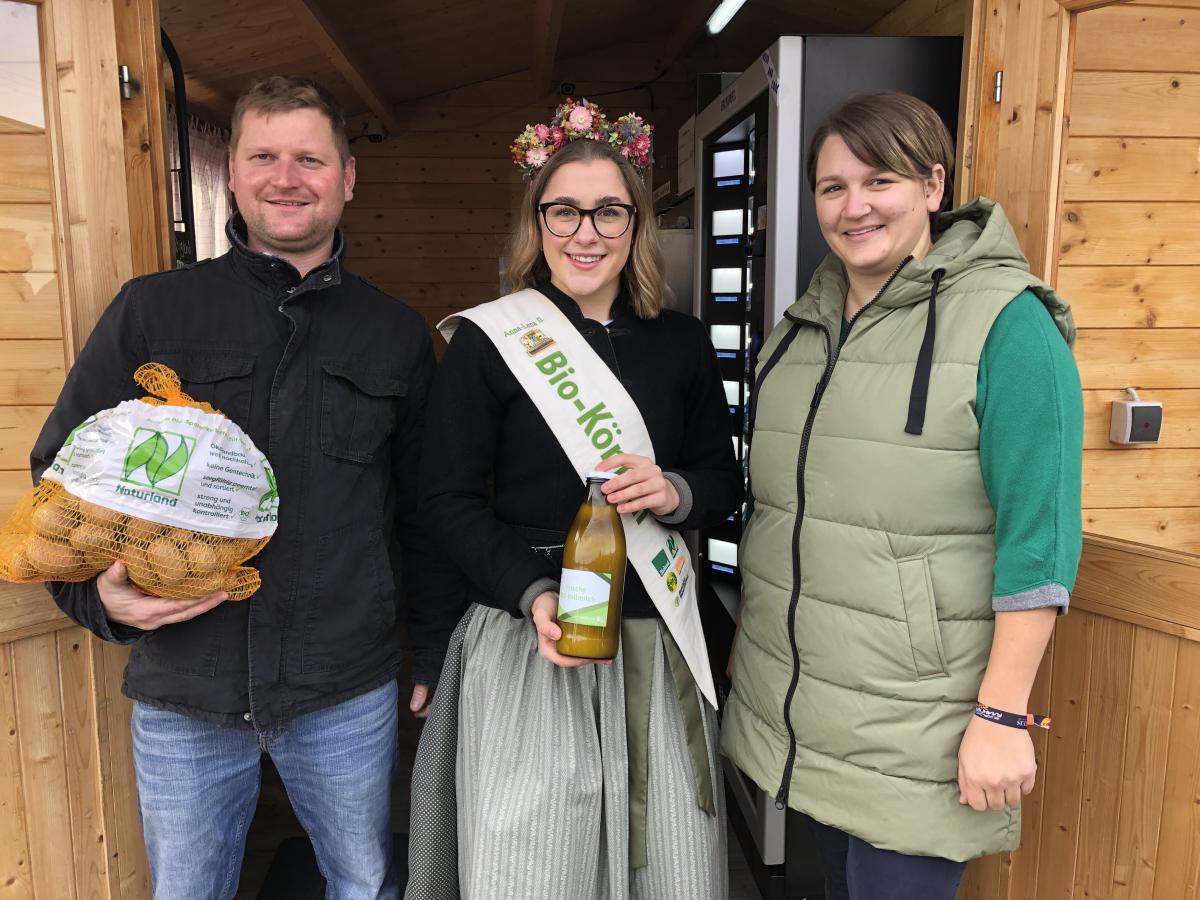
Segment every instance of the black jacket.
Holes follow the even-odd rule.
[[[530,548],[561,546],[586,489],[547,424],[490,341],[474,323],[463,320],[444,355],[431,392],[421,470],[421,510],[431,530],[471,582],[470,600],[519,615],[519,601],[530,586],[542,579],[559,580],[562,550],[538,552]],[[742,477],[731,446],[732,425],[714,351],[703,325],[692,317],[666,310],[655,320],[639,319],[622,295],[613,306],[614,319],[608,327],[584,318],[577,304],[558,289],[544,283],[538,287],[563,311],[628,390],[646,421],[659,466],[682,477],[693,496],[689,515],[672,527],[682,530],[718,525],[742,500]],[[627,569],[623,614],[631,617],[657,614],[634,569]]]
[[[427,326],[416,312],[342,269],[340,232],[334,257],[302,279],[289,262],[250,251],[243,242],[244,226],[236,216],[228,228],[234,249],[218,259],[129,281],[102,316],[75,364],[31,455],[35,477],[48,465],[72,428],[97,411],[141,395],[131,376],[138,365],[153,359],[176,369],[188,394],[211,403],[244,429],[273,465],[280,497],[278,529],[265,550],[249,563],[261,570],[263,586],[249,601],[225,603],[189,621],[145,632],[106,620],[94,581],[50,585],[56,601],[68,616],[104,639],[133,644],[123,686],[129,697],[214,722],[266,730],[376,687],[395,676],[400,666],[397,614],[400,574],[409,600],[410,630],[421,632],[424,611],[437,591],[454,592],[457,576],[439,565],[416,518],[416,470],[425,401],[435,365]],[[436,678],[441,653],[436,641],[420,640],[423,651],[413,662],[417,680]],[[454,597],[431,604],[437,608],[454,607]]]

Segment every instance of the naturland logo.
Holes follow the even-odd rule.
[[[195,444],[195,439],[175,432],[167,432],[146,428],[137,428],[125,456],[121,481],[127,484],[152,489],[153,493],[149,491],[132,491],[119,485],[118,492],[147,500],[175,505],[176,500],[158,496],[157,492],[179,496]]]

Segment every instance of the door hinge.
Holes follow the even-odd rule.
[[[141,88],[140,82],[132,78],[128,65],[121,64],[118,68],[118,76],[120,92],[122,99],[129,100],[141,92]]]
[[[1002,95],[1003,71],[999,70],[995,72],[993,98],[995,103],[1000,103]]]

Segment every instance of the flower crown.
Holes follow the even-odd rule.
[[[634,113],[629,113],[610,123],[599,106],[584,99],[576,101],[568,97],[556,110],[550,124],[527,125],[510,147],[513,161],[522,171],[526,178],[531,178],[557,150],[574,140],[587,139],[606,142],[628,160],[643,175],[652,162],[652,127]]]

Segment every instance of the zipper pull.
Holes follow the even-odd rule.
[[[819,405],[828,384],[828,378],[822,377],[817,386],[810,404],[810,410],[815,410]]]
[[[775,806],[777,810],[786,811],[789,786],[785,780],[781,785],[775,799]]]

